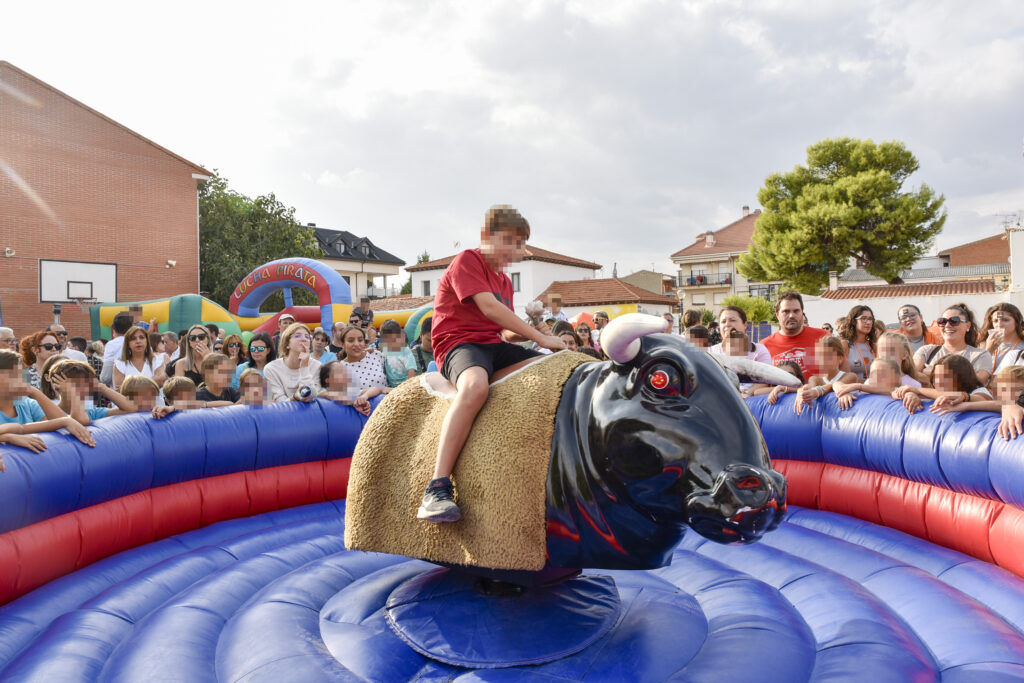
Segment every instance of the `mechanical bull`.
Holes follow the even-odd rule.
[[[793,377],[776,368],[744,359],[703,353],[676,335],[664,334],[664,319],[633,313],[615,319],[601,333],[602,348],[612,361],[582,364],[569,378],[558,406],[546,494],[547,546],[550,566],[625,569],[649,569],[664,566],[688,526],[704,536],[719,543],[752,543],[779,524],[785,513],[786,480],[772,468],[760,430],[737,391],[735,373],[778,384],[799,384]]]

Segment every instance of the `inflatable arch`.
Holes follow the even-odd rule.
[[[283,290],[286,310],[292,307],[291,287],[299,286],[316,294],[320,310],[321,327],[329,331],[336,320],[340,318],[341,309],[336,312],[335,307],[347,306],[350,312],[352,306],[350,287],[340,274],[315,260],[303,258],[290,258],[273,261],[262,265],[250,272],[239,284],[230,297],[229,310],[242,323],[248,319],[260,318],[260,306],[274,291]]]
[[[688,532],[669,566],[649,572],[599,570],[614,579],[624,606],[614,628],[585,651],[544,665],[481,673],[422,657],[390,632],[382,606],[392,587],[431,566],[398,556],[346,551],[341,541],[349,459],[365,419],[351,408],[321,401],[188,412],[157,421],[142,415],[107,418],[94,424],[95,450],[63,434],[48,434],[42,455],[0,445],[7,468],[0,485],[0,604],[0,642],[0,680],[141,680],[168,671],[185,680],[725,680],[739,682],[841,680],[1023,680],[1024,665],[1024,440],[1005,442],[994,435],[998,417],[979,413],[908,416],[899,404],[880,397],[863,397],[847,412],[827,396],[798,418],[788,396],[772,407],[759,396],[748,403],[790,488],[790,514],[780,527],[753,546],[721,546]],[[523,636],[545,638],[561,627],[539,620]]]

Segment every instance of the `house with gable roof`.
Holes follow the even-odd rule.
[[[405,265],[404,261],[374,244],[368,237],[361,237],[344,230],[333,230],[317,227],[315,223],[307,223],[307,227],[312,229],[323,254],[319,260],[340,274],[350,286],[352,300],[355,304],[361,296],[366,295],[375,298],[385,296],[388,276],[397,276],[401,267]],[[372,284],[377,277],[383,277],[383,287],[376,287]]]
[[[748,206],[743,206],[741,218],[715,231],[710,230],[699,235],[692,244],[672,254],[670,258],[678,266],[676,290],[681,308],[707,308],[717,314],[725,298],[738,294],[774,300],[781,282],[752,282],[747,280],[738,272],[737,263],[740,256],[748,251],[755,228],[756,221],[761,213],[760,208],[751,212]]]

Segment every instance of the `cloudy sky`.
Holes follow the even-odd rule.
[[[532,222],[535,245],[595,261],[624,274],[643,268],[674,272],[669,256],[703,232],[737,220],[768,174],[804,162],[806,146],[822,138],[841,136],[904,141],[921,163],[910,185],[928,184],[946,196],[949,219],[936,247],[943,248],[998,232],[1002,215],[1024,209],[1024,15],[1017,1],[829,2],[582,1],[560,2],[181,2],[158,9],[137,3],[8,3],[0,16],[0,56],[186,158],[225,174],[233,188],[250,195],[274,192],[305,221],[362,234],[411,263],[424,249],[435,259],[476,243],[483,213],[491,203],[513,203]]]

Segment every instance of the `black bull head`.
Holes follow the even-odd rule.
[[[602,331],[602,347],[613,361],[582,364],[565,385],[557,413],[547,491],[547,546],[550,566],[649,569],[664,566],[688,526],[709,539],[723,543],[752,543],[779,524],[785,513],[786,479],[772,468],[761,431],[736,390],[735,377],[711,356],[674,335],[662,334],[664,319],[633,314],[617,318]],[[733,358],[745,372],[759,365],[761,374],[784,383],[782,370]]]

